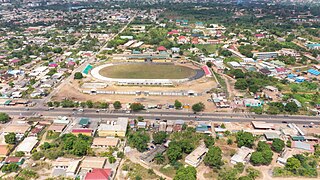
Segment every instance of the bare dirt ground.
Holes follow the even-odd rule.
[[[130,95],[102,95],[104,94],[95,95],[85,94],[79,91],[79,89],[76,81],[74,84],[67,84],[55,95],[52,98],[53,101],[60,101],[66,98],[71,99],[77,101],[85,101],[90,100],[94,101],[109,102],[119,101],[123,103],[141,102],[146,105],[149,104],[173,104],[176,99],[180,101],[185,104],[189,104],[191,105],[195,103],[202,102],[205,104],[207,112],[216,109],[216,108],[212,102],[206,100],[210,98],[210,94],[205,93],[201,96],[194,97],[180,96],[146,96],[142,95],[138,96]],[[144,90],[148,90],[154,88],[154,91],[160,90],[161,87],[116,87],[118,91],[129,91],[130,89],[134,91]],[[207,83],[212,85],[212,81]],[[212,87],[208,85],[207,88]],[[202,84],[198,86],[203,86]],[[203,83],[206,84],[206,82]]]

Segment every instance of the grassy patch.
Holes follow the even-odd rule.
[[[207,49],[205,50],[209,53],[214,53],[222,46],[220,45],[205,44],[200,44],[196,45],[197,48],[201,50],[203,49]]]
[[[169,165],[166,165],[162,167],[159,169],[160,172],[167,176],[172,177],[176,174],[176,171],[174,167]]]
[[[141,177],[143,179],[157,179],[161,178],[152,171],[153,170],[147,169],[138,164],[133,163],[129,160],[126,160],[121,170],[128,171],[128,175],[130,178],[131,179],[135,179],[137,177]]]
[[[138,64],[125,64],[113,66],[106,67],[102,69],[101,69],[99,73],[103,76],[111,78],[115,78],[136,79],[181,79],[190,77],[195,75],[196,71],[192,69],[187,67],[165,64],[152,64],[140,63]]]

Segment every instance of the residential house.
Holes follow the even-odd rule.
[[[101,148],[116,147],[119,143],[119,138],[108,137],[106,138],[95,137],[93,140],[93,142],[91,147],[94,148]]]
[[[253,151],[253,150],[247,147],[243,146],[240,148],[238,148],[238,152],[234,155],[231,158],[231,163],[234,164],[240,163],[244,163],[248,162]]]
[[[21,151],[25,153],[25,155],[31,155],[31,153],[35,146],[37,145],[38,141],[37,137],[27,137],[17,146],[16,151]]]
[[[110,180],[113,174],[112,175],[112,170],[110,169],[95,168],[93,169],[86,174],[84,180]]]
[[[116,120],[118,121],[112,121],[108,123],[104,124],[106,123],[100,124],[100,126],[98,128],[98,136],[103,137],[112,136],[125,137],[126,132],[128,123],[128,118],[120,117]]]
[[[207,149],[204,143],[203,143],[199,146],[192,152],[187,156],[186,155],[185,161],[186,163],[194,167],[197,167],[203,160],[205,156],[208,151],[208,147]]]
[[[80,160],[67,158],[61,157],[60,157],[53,161],[52,166],[53,166],[52,175],[54,177],[62,176],[63,177],[70,177],[75,178],[78,169],[80,164]]]

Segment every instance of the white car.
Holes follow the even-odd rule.
[[[84,110],[82,109],[78,109],[78,112],[84,112]]]

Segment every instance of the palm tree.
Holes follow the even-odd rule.
[[[156,154],[154,159],[157,164],[163,164],[165,160],[164,156],[160,153],[158,153]]]

